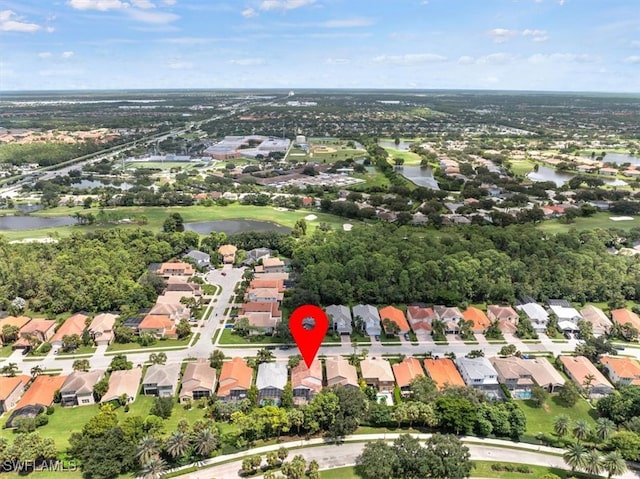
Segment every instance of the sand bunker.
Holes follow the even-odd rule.
[[[619,217],[610,217],[609,219],[613,221],[631,221],[635,219],[633,217],[625,216],[621,216]]]
[[[307,221],[313,221],[317,219],[317,216],[312,214],[305,216],[304,220],[305,219]]]

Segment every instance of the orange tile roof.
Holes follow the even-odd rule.
[[[253,279],[250,284],[250,288],[254,289],[259,288],[275,288],[280,292],[284,292],[284,283],[282,280],[270,279]]]
[[[60,326],[52,338],[50,342],[57,341],[62,341],[63,336],[68,335],[76,334],[81,335],[83,331],[86,326],[86,320],[88,316],[81,314],[76,314],[66,319],[64,323]]]
[[[270,312],[273,317],[281,318],[282,314],[279,308],[279,302],[248,302],[243,304],[239,314],[243,315],[250,312]]]
[[[253,370],[241,357],[236,357],[228,362],[224,362],[220,372],[219,381],[219,386],[217,394],[220,398],[229,395],[231,390],[237,387],[243,388],[248,390],[251,386],[253,375]]]
[[[579,386],[582,389],[587,376],[591,375],[595,378],[591,386],[607,386],[613,388],[611,384],[597,368],[584,356],[558,356],[568,374]]]
[[[640,317],[635,313],[627,309],[617,309],[611,311],[612,318],[614,322],[618,323],[619,325],[623,326],[627,323],[629,323],[635,328],[640,330]]]
[[[634,359],[626,357],[616,357],[604,356],[600,358],[600,363],[607,366],[611,370],[615,371],[616,375],[620,378],[640,380],[640,362]]]
[[[172,262],[168,263],[162,263],[162,264],[159,270],[160,273],[163,274],[167,273],[169,271],[173,272],[174,271],[181,271],[180,275],[181,274],[188,275],[193,275],[195,271],[193,267],[190,263],[182,262]]]
[[[408,386],[416,377],[424,377],[425,375],[420,363],[416,358],[411,357],[409,358],[405,358],[402,362],[392,365],[393,371],[397,384],[400,388]]]
[[[318,358],[315,358],[309,369],[302,360],[296,367],[292,369],[291,378],[291,383],[293,388],[302,387],[306,387],[310,389],[315,393],[318,393],[322,388],[322,364]]]
[[[0,333],[4,326],[16,326],[19,330],[26,325],[31,319],[31,318],[24,316],[17,317],[13,316],[8,316],[0,320]]]
[[[436,384],[439,390],[444,389],[447,385],[452,386],[465,386],[464,380],[462,378],[453,361],[448,358],[442,358],[438,359],[425,359],[424,364],[426,371]]]
[[[406,332],[410,331],[410,327],[404,314],[401,310],[396,308],[392,306],[388,306],[379,310],[380,316],[383,325],[384,327],[384,320],[387,319],[395,323],[399,326],[401,332]]]
[[[473,307],[469,307],[462,313],[464,319],[468,321],[472,321],[474,325],[472,329],[475,331],[480,330],[485,331],[491,324],[491,322],[483,311],[477,308]]]
[[[436,315],[432,308],[423,307],[417,306],[409,306],[407,309],[408,317],[409,315],[415,320],[422,320],[426,319],[431,320],[436,319]]]
[[[34,319],[28,323],[20,329],[20,334],[23,335],[34,334],[32,333],[39,332],[44,334],[57,324],[55,320]]]
[[[173,327],[174,323],[169,316],[165,315],[147,315],[138,326],[138,330],[147,329],[167,329]]]
[[[228,256],[235,255],[237,251],[237,247],[233,245],[228,244],[226,245],[221,245],[218,250],[219,253],[224,256]]]
[[[60,389],[67,378],[67,376],[55,376],[41,375],[36,378],[17,404],[16,409],[29,405],[37,405],[50,406],[53,402],[55,392]]]
[[[13,377],[0,376],[0,401],[5,401],[21,383],[23,387],[30,381],[30,377],[25,375],[21,375]]]

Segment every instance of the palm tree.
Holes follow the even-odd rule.
[[[31,368],[31,377],[34,378],[42,374],[43,370],[41,366],[37,365]]]
[[[610,479],[615,475],[620,475],[624,473],[627,469],[626,462],[618,451],[613,451],[606,455],[602,459],[602,469],[607,472],[608,476],[606,476]]]
[[[593,383],[595,380],[595,376],[592,374],[588,374],[590,375],[585,376],[582,384],[587,398],[590,394],[591,390],[593,387]]]
[[[586,455],[586,463],[584,467],[585,471],[590,474],[594,475],[598,475],[602,469],[602,457],[596,449],[591,449],[593,450],[588,451]]]
[[[144,479],[159,479],[163,474],[166,470],[166,464],[164,460],[157,456],[153,456],[145,463],[141,472]]]
[[[216,436],[211,429],[207,428],[200,430],[194,441],[195,445],[195,450],[197,454],[204,457],[208,457],[218,446],[218,440]]]
[[[599,441],[602,442],[606,441],[616,429],[616,424],[608,418],[598,418],[596,426],[596,434]]]
[[[261,348],[257,353],[257,363],[259,364],[273,361],[274,357],[274,356],[273,352],[265,348]]]
[[[590,424],[585,420],[579,419],[575,421],[572,431],[573,436],[580,442],[582,442],[588,438],[591,432]]]
[[[188,451],[190,444],[189,436],[182,431],[176,430],[171,434],[167,440],[166,446],[165,448],[167,453],[174,459],[178,458],[184,454]]]
[[[569,416],[565,415],[560,415],[555,418],[553,426],[554,427],[554,431],[559,437],[563,437],[568,433],[570,422]]]
[[[139,460],[140,464],[145,465],[154,457],[158,455],[159,451],[159,447],[158,442],[154,436],[150,435],[145,435],[138,444],[137,449],[136,456]]]
[[[574,443],[569,446],[566,451],[563,455],[563,458],[567,465],[571,467],[572,472],[577,469],[581,469],[585,467],[587,458],[587,451],[583,445],[579,443]]]
[[[9,377],[15,377],[18,371],[18,367],[17,363],[9,363],[8,365],[4,366],[0,369],[0,374],[5,375]]]

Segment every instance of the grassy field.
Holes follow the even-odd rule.
[[[341,218],[314,210],[293,210],[281,211],[269,206],[262,207],[245,205],[234,203],[226,207],[216,206],[208,207],[197,205],[185,207],[121,207],[116,210],[124,216],[134,219],[143,216],[147,218],[147,223],[142,228],[160,232],[162,224],[169,214],[176,212],[181,214],[185,223],[221,220],[246,219],[268,221],[292,228],[297,220],[304,218],[308,215],[313,214],[318,217],[315,221],[307,221],[309,232],[313,232],[321,221],[339,229],[347,221]],[[16,231],[3,231],[2,235],[9,240],[19,240],[27,238],[43,238],[51,236],[67,236],[74,232],[93,231],[99,229],[111,228],[115,226],[74,226]],[[87,211],[81,207],[58,207],[37,212],[32,216],[51,217],[70,216],[77,212],[98,212],[97,207]],[[122,224],[117,227],[128,229],[141,227],[137,225]]]
[[[421,162],[422,158],[417,154],[409,151],[396,149],[387,147],[383,148],[389,153],[389,161],[391,164],[395,164],[393,160],[396,158],[400,158],[404,159],[404,164],[407,165],[419,166]]]
[[[388,188],[390,185],[389,179],[383,174],[379,172],[374,173],[356,174],[351,175],[354,177],[365,180],[365,183],[362,183],[350,186],[347,189],[355,191],[363,191],[371,187],[379,187]]]
[[[0,347],[0,358],[5,358],[9,357],[12,353],[13,352],[11,344],[6,346]]]
[[[529,400],[517,401],[521,408],[524,412],[527,419],[527,427],[526,434],[534,436],[540,433],[553,433],[553,423],[556,416],[562,415],[566,415],[570,417],[572,421],[579,419],[584,419],[594,428],[596,413],[584,399],[580,398],[576,404],[572,407],[568,408],[562,404],[557,396],[552,396],[547,401],[543,408],[537,408],[533,406],[533,402]]]
[[[527,160],[510,160],[511,168],[514,175],[519,176],[525,176],[529,173],[534,169],[534,162]]]
[[[249,337],[252,339],[246,339],[239,335],[233,333],[232,329],[223,329],[221,337],[219,343],[222,345],[252,345],[269,344],[280,343],[283,341],[277,337],[267,336],[255,336]]]
[[[156,341],[153,345],[147,346],[142,346],[136,342],[128,343],[114,343],[108,346],[107,352],[113,352],[131,350],[141,350],[137,352],[144,352],[144,350],[157,350],[165,348],[178,347],[187,347],[191,339],[191,334],[189,336],[183,339],[169,339]]]
[[[565,233],[573,229],[580,231],[600,228],[602,229],[615,228],[627,231],[635,227],[640,226],[640,219],[635,216],[633,220],[627,221],[612,221],[610,217],[622,216],[604,212],[600,212],[590,217],[586,218],[580,217],[575,219],[573,223],[567,224],[558,219],[548,220],[539,224],[538,228],[546,232],[554,234],[561,233]]]

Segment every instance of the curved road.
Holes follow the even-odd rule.
[[[266,452],[283,447],[289,448],[288,461],[297,454],[303,455],[307,461],[316,460],[322,470],[331,469],[355,465],[356,459],[361,453],[366,443],[373,440],[382,439],[390,441],[396,438],[401,434],[368,434],[347,437],[344,443],[338,445],[328,445],[321,439],[285,443],[253,449],[249,451],[228,456],[221,456],[201,462],[200,466],[213,465],[204,469],[174,477],[182,479],[224,479],[240,477],[242,458],[261,453],[263,457]],[[461,438],[469,448],[472,460],[505,462],[553,467],[567,469],[563,459],[556,454],[562,454],[563,450],[554,448],[499,440],[472,438]],[[625,474],[616,477],[622,479],[638,479],[638,475],[628,470]],[[427,439],[430,434],[417,434],[421,440]],[[217,464],[223,461],[230,461],[223,464]]]

